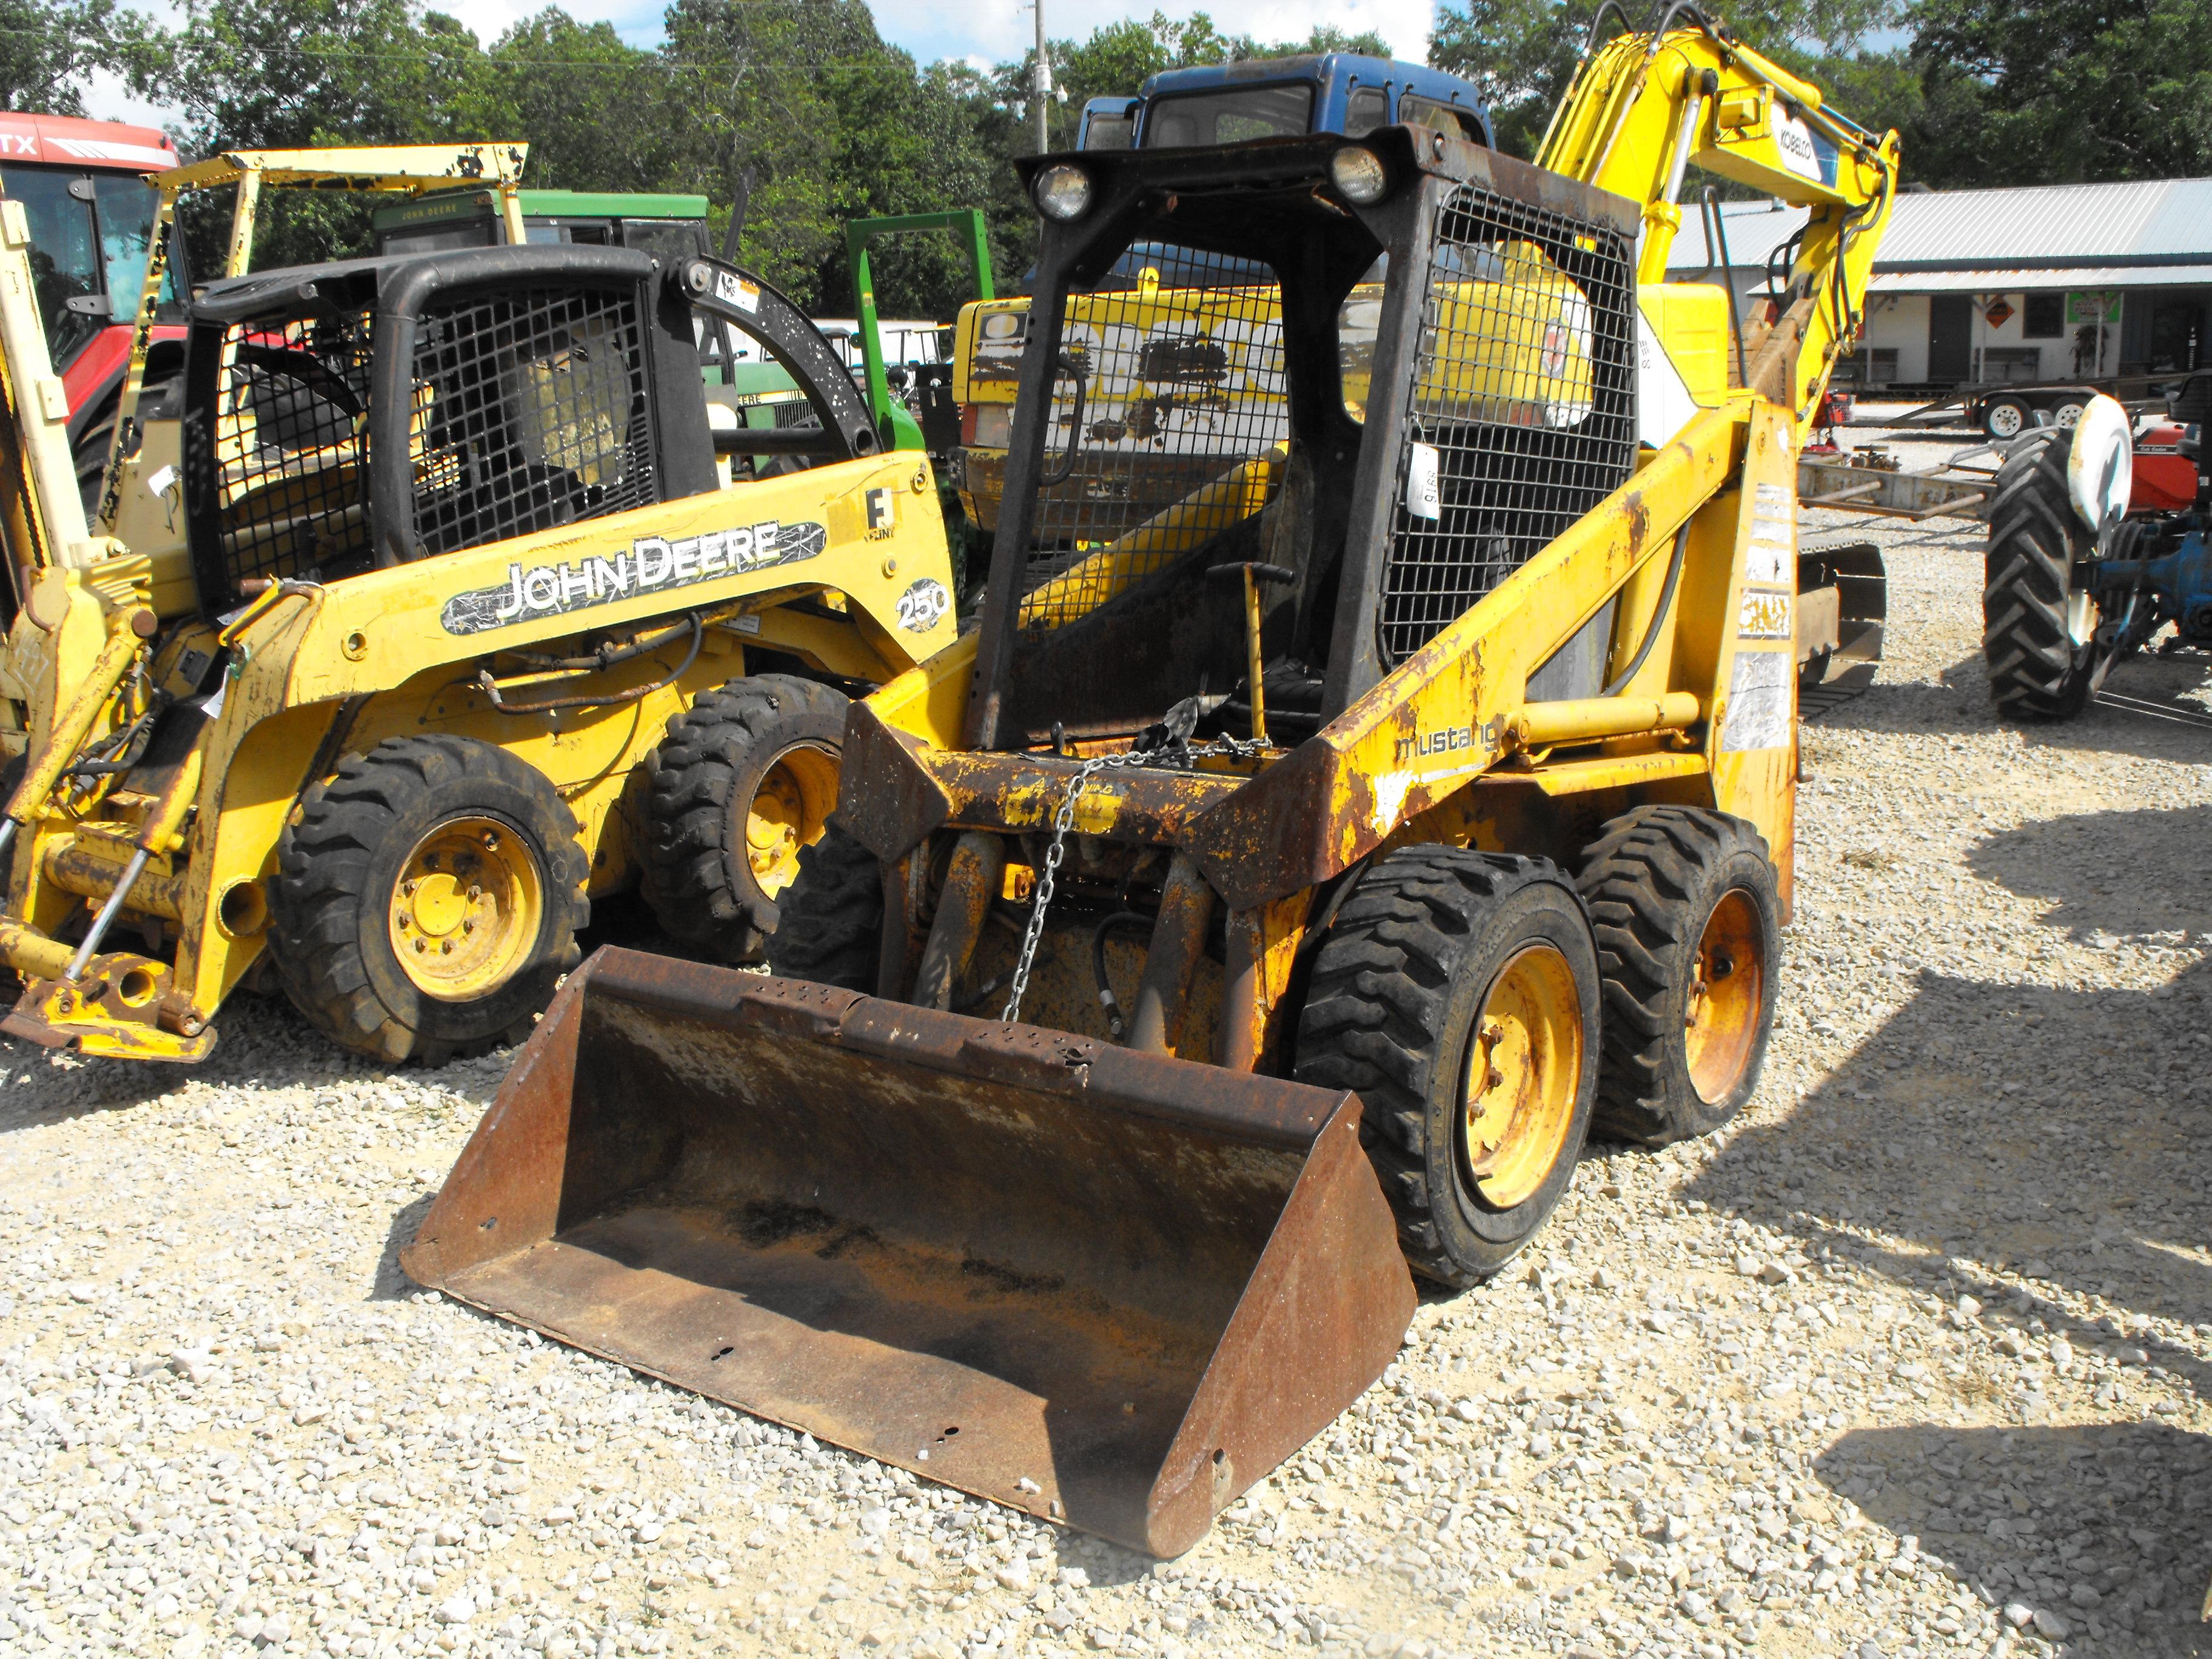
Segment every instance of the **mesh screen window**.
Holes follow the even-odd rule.
[[[417,325],[413,371],[416,406],[410,427],[410,455],[415,474],[415,532],[425,554],[443,553],[649,504],[658,498],[646,379],[644,330],[634,292],[525,289],[441,301],[423,314]]]
[[[1463,185],[1442,203],[1424,307],[1419,374],[1407,391],[1407,418],[1379,612],[1379,647],[1386,668],[1401,663],[1628,479],[1636,453],[1632,246],[1619,232]]]
[[[1254,279],[1252,263],[1178,247],[1178,285],[1072,293],[1066,297],[1025,580],[1021,628],[1030,634],[1054,628],[1113,598],[1260,509],[1276,484],[1269,453],[1288,436],[1279,286]]]
[[[335,579],[368,568],[367,406],[370,356],[370,313],[231,325],[221,348],[225,368],[215,418],[221,552],[231,586],[253,577]]]

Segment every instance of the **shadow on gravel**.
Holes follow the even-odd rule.
[[[2212,1113],[2204,1083],[2210,1052],[2191,1040],[2212,1030],[2212,970],[2192,969],[2158,993],[1994,985],[1923,971],[1912,998],[1777,1124],[1746,1128],[1683,1194],[1797,1237],[1808,1254],[1832,1245],[1911,1290],[1983,1301],[1984,1326],[2042,1320],[2047,1335],[2064,1333],[2082,1356],[2130,1376],[2124,1354],[2133,1348],[2212,1401],[2212,1366],[2131,1321],[2136,1316],[2196,1325],[2212,1321],[2212,1273],[2201,1246],[2212,1234]],[[2122,1311],[2109,1321],[2081,1320],[2051,1304],[2061,1289],[2103,1297]],[[2030,1299],[1989,1270],[2015,1267],[2039,1292]]]
[[[2044,924],[2067,928],[2078,942],[2101,929],[2117,935],[2212,931],[2212,896],[2194,882],[2177,888],[2145,885],[2138,872],[2172,866],[2178,854],[2212,846],[2212,806],[2094,812],[2045,819],[1991,836],[1970,850],[1966,859],[1972,870],[2025,898],[2045,902]],[[2212,758],[2212,731],[2203,733],[2208,758]]]
[[[2013,1602],[2059,1614],[2071,1628],[2068,1652],[2138,1656],[2212,1655],[2212,1635],[2197,1620],[2212,1557],[2203,1522],[2212,1510],[2212,1439],[2148,1422],[2078,1427],[2002,1430],[1921,1426],[1849,1432],[1815,1459],[1818,1478],[1895,1535],[1911,1534],[2001,1606]]]
[[[434,1193],[417,1197],[396,1212],[387,1231],[368,1299],[374,1301],[392,1301],[414,1293],[417,1287],[406,1275],[399,1262],[399,1252],[412,1242],[435,1198]]]

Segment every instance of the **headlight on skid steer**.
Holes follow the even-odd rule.
[[[1358,205],[1370,205],[1380,200],[1389,190],[1389,172],[1378,155],[1364,146],[1349,145],[1337,150],[1330,158],[1330,176],[1336,189],[1347,200]]]
[[[1033,185],[1033,195],[1040,211],[1048,216],[1065,222],[1080,216],[1090,204],[1092,185],[1088,174],[1079,167],[1061,163],[1048,168],[1037,176]]]

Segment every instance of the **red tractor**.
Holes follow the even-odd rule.
[[[131,352],[132,317],[142,291],[156,213],[157,193],[147,176],[179,165],[179,158],[166,137],[155,129],[104,121],[27,113],[0,113],[0,194],[22,202],[29,223],[34,286],[52,356],[69,403],[69,434],[82,472],[105,459],[111,423]],[[154,331],[153,359],[182,352],[181,317]],[[184,289],[184,273],[173,259],[164,310]]]

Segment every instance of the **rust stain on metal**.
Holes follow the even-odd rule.
[[[1166,1556],[1195,1543],[1218,1510],[1349,1405],[1395,1353],[1414,1304],[1389,1210],[1358,1142],[1356,1097],[808,985],[606,949],[574,975],[537,1030],[402,1261],[416,1280],[620,1363],[979,1495]]]

